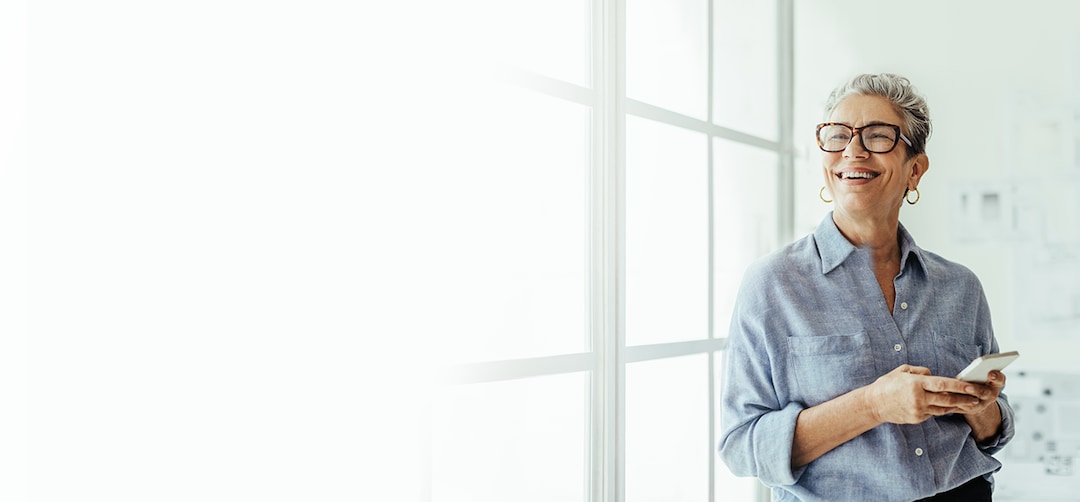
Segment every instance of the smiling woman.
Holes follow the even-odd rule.
[[[834,200],[834,219],[841,223],[841,232],[850,238],[872,232],[866,225],[885,225],[895,227],[904,196],[910,191],[917,190],[919,181],[929,167],[928,157],[911,146],[896,149],[903,134],[900,124],[904,121],[890,100],[880,95],[854,94],[840,100],[830,114],[831,124],[827,123],[818,129],[819,146],[825,151],[823,168],[825,183]],[[838,131],[852,134],[839,134],[823,137],[822,132]],[[851,141],[857,133],[861,141]],[[839,146],[846,135],[846,144]],[[926,144],[923,138],[919,145]]]
[[[748,269],[734,309],[725,368],[721,454],[735,474],[754,475],[773,488],[774,500],[912,500],[935,496],[935,500],[989,500],[992,474],[1002,465],[991,456],[1013,436],[1012,411],[1003,393],[1004,374],[994,371],[985,385],[970,384],[951,377],[965,360],[998,350],[980,282],[967,268],[920,249],[898,219],[906,194],[915,190],[930,164],[924,148],[931,127],[926,103],[905,78],[892,74],[860,75],[831,93],[825,122],[817,127],[817,143],[824,153],[822,169],[826,188],[833,196],[834,209],[810,235],[758,261]],[[856,469],[852,466],[874,466],[882,456],[896,460],[886,469]],[[935,333],[957,333],[962,343],[944,343]]]

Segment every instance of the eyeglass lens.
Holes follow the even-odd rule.
[[[898,140],[898,131],[894,127],[887,125],[870,125],[860,129],[858,134],[863,147],[868,151],[874,153],[887,153],[894,148]],[[853,132],[850,127],[840,124],[823,126],[818,132],[820,144],[824,151],[835,152],[844,150],[852,140]]]

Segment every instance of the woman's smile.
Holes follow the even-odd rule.
[[[867,169],[857,168],[855,169],[838,170],[835,175],[838,179],[849,185],[860,185],[868,183],[878,177],[881,174]]]

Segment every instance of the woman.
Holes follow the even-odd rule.
[[[746,273],[733,314],[723,385],[721,455],[735,475],[756,476],[773,488],[773,500],[965,500],[990,500],[993,473],[1002,465],[991,456],[1013,436],[1012,411],[1002,391],[1006,376],[994,370],[985,386],[953,379],[974,357],[999,351],[980,282],[970,270],[919,248],[898,220],[901,204],[918,202],[918,184],[930,165],[924,149],[931,130],[926,102],[903,77],[885,74],[858,76],[833,91],[826,105],[826,122],[817,128],[818,144],[824,152],[822,200],[833,204],[833,210],[812,234],[756,262]]]

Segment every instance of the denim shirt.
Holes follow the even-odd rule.
[[[914,500],[950,490],[978,476],[991,477],[1002,465],[991,456],[1013,437],[1013,413],[1004,394],[998,397],[1003,423],[998,435],[985,444],[977,445],[962,415],[937,416],[919,424],[883,424],[836,448],[803,467],[793,470],[790,464],[796,418],[801,411],[871,383],[903,363],[927,367],[933,375],[954,377],[977,356],[999,351],[992,329],[988,305],[979,280],[970,270],[917,247],[902,224],[898,232],[901,254],[900,272],[896,277],[894,310],[891,314],[871,267],[869,251],[853,246],[837,229],[830,213],[812,234],[754,263],[746,272],[733,313],[724,366],[722,389],[720,454],[735,475],[756,476],[773,490],[773,500]]]

